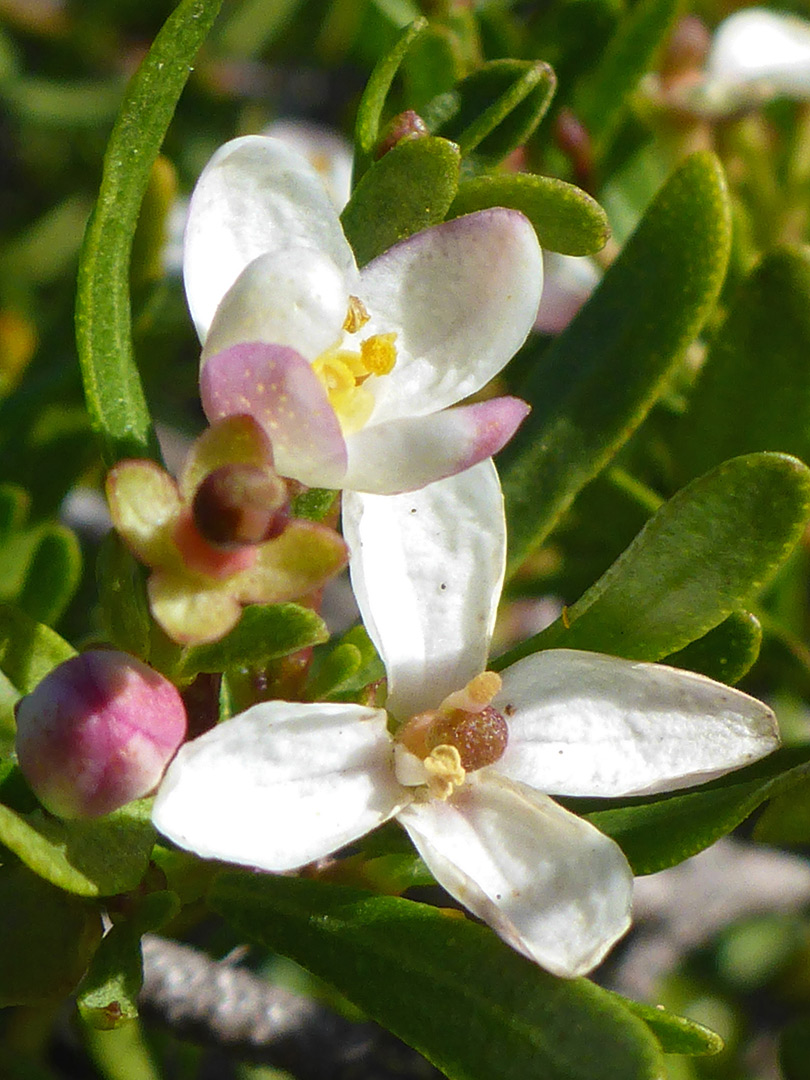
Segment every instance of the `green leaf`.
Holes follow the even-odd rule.
[[[75,655],[75,650],[54,631],[32,619],[28,615],[9,605],[0,605],[0,669],[22,695],[30,693],[47,673],[59,664]]]
[[[17,813],[0,804],[0,841],[35,873],[65,891],[87,897],[112,895],[134,889],[143,877],[156,834],[150,820],[151,801],[142,799],[104,817],[90,820],[62,821],[36,810],[28,814]]]
[[[355,677],[361,666],[363,657],[361,651],[352,643],[346,642],[339,644],[312,665],[307,686],[307,697],[312,701],[326,700],[334,693],[341,690]]]
[[[183,680],[188,679],[201,672],[221,672],[229,668],[262,666],[271,660],[325,641],[328,637],[328,631],[322,619],[313,610],[291,603],[274,605],[252,605],[245,608],[241,619],[234,630],[218,641],[210,644],[189,648],[183,655],[175,675]]]
[[[40,622],[48,624],[57,623],[75,594],[81,576],[82,560],[80,545],[75,535],[67,528],[58,524],[43,526],[38,535],[38,539],[26,571],[22,587],[16,599],[17,604],[30,616]]]
[[[120,649],[145,661],[149,656],[151,639],[151,621],[143,569],[125,545],[116,531],[112,529],[103,540],[99,550],[96,566],[96,578],[104,628],[110,642]]]
[[[528,139],[547,111],[556,89],[556,77],[548,63],[498,58],[485,64],[459,83],[453,92],[454,106],[453,114],[437,129],[437,133],[457,143],[464,158],[474,151],[477,157],[489,164],[496,164]]]
[[[704,849],[735,828],[766,800],[798,783],[809,769],[807,749],[777,751],[765,761],[690,791],[627,801],[624,805],[583,813],[596,827],[619,843],[636,874],[650,874],[677,864]],[[580,800],[562,800],[578,813],[587,805]]]
[[[674,1053],[695,1056],[715,1055],[723,1050],[723,1041],[720,1036],[703,1025],[693,1020],[671,1013],[659,1005],[654,1006],[628,999],[618,994],[613,994],[626,1008],[645,1022],[658,1040],[664,1053]]]
[[[385,669],[373,643],[362,624],[358,624],[343,635],[339,644],[349,646],[358,650],[360,654],[360,662],[358,668],[350,675],[347,671],[340,686],[334,685],[330,693],[333,700],[350,701],[355,700],[370,684],[380,682],[386,675]]]
[[[139,903],[131,918],[114,924],[103,939],[78,990],[77,1005],[83,1020],[95,1028],[106,1030],[116,1028],[138,1016],[137,997],[143,983],[143,967],[140,941],[143,934],[158,929],[180,911],[180,904],[176,895],[165,890],[147,894]]]
[[[666,662],[673,666],[694,671],[729,685],[735,685],[750,669],[758,658],[762,640],[762,628],[760,622],[751,612],[735,611],[716,627],[684,648],[666,657]]]
[[[108,466],[124,457],[158,456],[158,450],[132,348],[129,282],[129,259],[140,207],[154,162],[197,53],[219,10],[221,0],[182,0],[163,27],[129,85],[105,155],[99,199],[86,231],[78,277],[76,318],[77,344],[91,425],[100,437]]]
[[[754,830],[754,838],[760,842],[784,846],[804,846],[810,842],[810,778],[804,777],[783,794],[778,795],[771,800],[757,821]]]
[[[304,491],[292,499],[292,516],[318,522],[322,522],[334,505],[338,492],[328,489],[321,489],[313,488]]]
[[[605,212],[593,198],[578,188],[559,179],[525,173],[482,176],[462,181],[447,215],[451,218],[491,207],[506,207],[520,211],[532,222],[542,248],[571,255],[587,255],[601,250],[610,235]]]
[[[433,224],[443,221],[457,190],[460,159],[458,148],[447,140],[428,136],[403,139],[369,168],[361,178],[341,216],[341,221],[360,267],[399,241]]]
[[[581,87],[575,101],[575,110],[580,120],[591,133],[599,153],[607,147],[627,107],[629,97],[644,74],[650,69],[656,52],[663,41],[679,10],[679,0],[641,0],[618,22],[616,32],[609,42],[597,65],[593,68]]]
[[[0,865],[0,909],[4,913],[0,925],[0,1008],[12,1005],[33,1005],[58,1000],[71,992],[81,977],[101,937],[102,928],[100,913],[86,901],[69,895],[55,888],[19,864]]]
[[[427,19],[417,19],[406,28],[394,47],[378,61],[366,85],[358,107],[355,125],[355,146],[354,179],[357,183],[371,163],[373,153],[381,133],[385,104],[394,79],[410,47],[428,27]]]
[[[810,353],[810,251],[787,248],[768,254],[741,287],[723,325],[716,335],[685,414],[675,434],[677,463],[688,479],[732,455],[759,450],[779,450],[810,461],[810,377],[807,370]]]
[[[5,483],[0,486],[0,544],[5,544],[12,534],[23,528],[27,519],[30,499],[26,491],[16,484]]]
[[[525,385],[513,387],[533,405],[533,411],[503,455],[502,475],[510,532],[510,567],[512,571],[547,536],[582,487],[600,471],[642,421],[660,393],[668,375],[700,329],[715,302],[725,272],[730,244],[730,218],[725,184],[719,164],[711,155],[697,154],[688,159],[670,179],[589,302],[533,369]]]
[[[561,647],[591,650],[638,660],[657,660],[669,655],[710,631],[753,596],[783,562],[802,534],[810,509],[810,468],[788,455],[762,453],[732,459],[687,486],[661,507],[617,561],[557,622],[497,661],[499,668],[540,649]]]
[[[453,1080],[636,1080],[660,1078],[663,1067],[655,1041],[645,1026],[599,987],[583,979],[555,979],[507,947],[485,927],[426,905],[302,879],[229,873],[215,881],[209,901],[241,934],[289,957],[335,987],[364,1012],[416,1048]]]

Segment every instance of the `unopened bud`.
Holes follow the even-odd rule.
[[[147,795],[156,785],[186,734],[186,712],[177,688],[157,672],[125,653],[98,649],[81,654],[59,665],[17,704],[17,752],[21,771],[41,802],[49,811],[64,818],[89,818],[107,814],[134,799]]]
[[[411,137],[424,137],[430,133],[423,119],[413,110],[406,110],[400,114],[394,117],[387,126],[381,139],[377,146],[375,157],[379,159],[396,146],[401,140]]]
[[[209,543],[227,549],[245,545],[259,544],[281,535],[289,520],[289,501],[287,487],[283,479],[269,469],[247,464],[229,464],[214,470],[201,483],[194,496],[192,510],[194,522],[199,532]]]

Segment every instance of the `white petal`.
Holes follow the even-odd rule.
[[[777,747],[779,742],[774,715],[767,706],[743,693],[696,674],[662,665],[636,662],[575,650],[550,650],[527,657],[502,672],[503,687],[493,703],[507,718],[510,726],[509,744],[497,767],[503,775],[552,793],[588,796],[614,796],[668,791],[702,782],[759,759]]]
[[[201,855],[274,871],[292,870],[332,852],[385,821],[410,798],[397,783],[393,773],[392,742],[386,730],[386,712],[350,704],[301,704],[276,701],[259,704],[181,747],[160,785],[152,814],[156,827],[174,842]]]
[[[596,966],[629,926],[632,894],[632,871],[618,846],[590,825],[544,796],[510,783],[488,770],[471,778],[448,802],[413,803],[397,815],[427,865],[442,886],[520,952],[555,974],[567,978],[585,974]]]
[[[543,292],[535,322],[535,330],[543,334],[554,335],[561,333],[573,319],[598,285],[601,275],[596,262],[588,256],[570,256],[544,250],[544,281]]]
[[[351,283],[356,272],[353,256],[340,226],[337,212],[317,173],[308,162],[278,140],[253,135],[229,141],[215,153],[203,171],[192,194],[185,237],[184,276],[189,308],[203,342],[220,301],[247,265],[260,255],[296,247],[309,247],[327,255]]]
[[[261,256],[244,269],[219,305],[205,341],[202,360],[233,345],[256,341],[293,348],[310,362],[340,338],[348,306],[348,295],[343,275],[328,256],[309,248],[294,248]]]
[[[307,121],[287,118],[275,120],[263,130],[262,135],[279,139],[309,161],[321,178],[334,204],[340,212],[346,204],[350,196],[353,165],[353,148],[338,130]]]
[[[369,423],[428,414],[456,403],[479,389],[501,370],[519,348],[533,325],[542,289],[542,258],[535,232],[526,218],[516,211],[498,208],[467,215],[428,229],[390,248],[361,271],[360,295],[373,319],[363,334],[396,330],[397,361],[391,373],[367,382],[377,402]]]
[[[707,63],[707,93],[717,94],[723,86],[730,92],[742,92],[758,83],[765,98],[783,94],[801,99],[810,98],[810,23],[796,17],[759,8],[747,8],[732,15],[721,23],[715,35]]]
[[[405,495],[383,496],[343,493],[343,531],[350,550],[350,571],[355,595],[368,631],[385,664],[388,676],[388,710],[401,719],[439,704],[448,693],[461,688],[484,669],[503,578],[505,554],[505,523],[500,483],[490,459],[465,472]]]

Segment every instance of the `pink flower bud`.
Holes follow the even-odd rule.
[[[147,795],[156,785],[186,734],[186,712],[178,690],[157,672],[125,653],[98,649],[77,656],[56,667],[17,706],[17,752],[21,771],[45,808],[63,818],[88,818],[107,814],[134,799]]]

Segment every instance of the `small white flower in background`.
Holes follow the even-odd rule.
[[[320,176],[335,207],[341,211],[350,198],[353,163],[353,149],[347,139],[337,130],[311,122],[289,118],[281,118],[274,121],[262,130],[262,135],[280,140],[307,160]]]
[[[497,675],[484,671],[503,575],[505,530],[502,512],[483,519],[477,511],[482,500],[502,506],[495,468],[487,461],[462,474],[407,495],[365,497],[347,516],[353,583],[365,624],[386,665],[389,692],[386,710],[353,704],[265,702],[257,705],[181,748],[157,793],[153,822],[172,841],[199,854],[271,871],[289,871],[324,857],[396,815],[438,882],[514,947],[558,976],[571,977],[590,971],[629,926],[632,886],[631,870],[618,845],[546,795],[615,796],[671,790],[708,779],[757,759],[778,746],[774,717],[769,708],[744,694],[689,672],[569,650],[555,650],[529,656]],[[362,497],[346,493],[350,505]],[[398,729],[389,735],[389,717]]]
[[[601,273],[595,261],[587,256],[570,256],[544,250],[544,287],[534,327],[537,332],[549,335],[557,335],[566,328],[589,298],[601,279]]]
[[[201,397],[210,422],[231,414],[251,414],[269,433],[278,472],[311,486],[390,494],[411,490],[466,469],[495,453],[511,436],[528,411],[526,404],[510,396],[449,408],[483,388],[520,347],[533,325],[542,289],[542,256],[533,228],[520,212],[499,208],[477,212],[425,230],[397,244],[358,271],[334,204],[312,166],[278,139],[250,136],[223,145],[205,168],[191,197],[185,243],[184,272],[189,306],[202,343]]]

